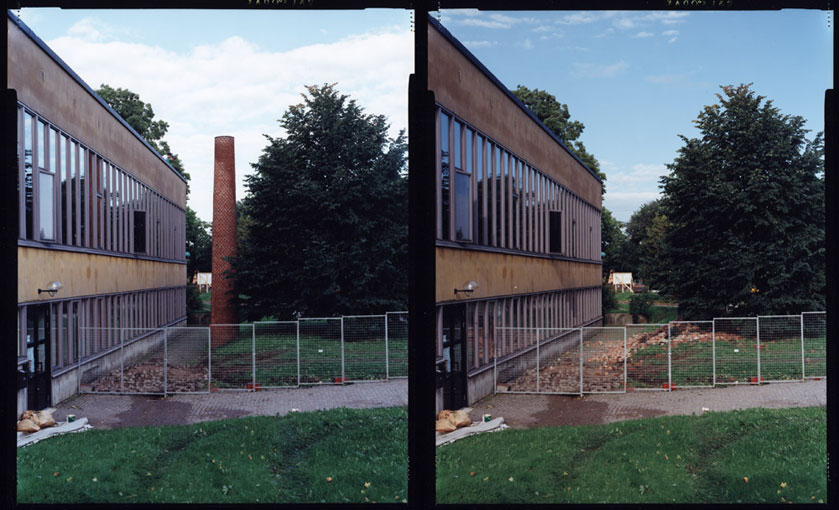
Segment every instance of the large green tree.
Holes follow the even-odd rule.
[[[654,288],[658,288],[661,283],[659,275],[663,269],[662,264],[663,236],[669,223],[661,200],[657,199],[646,203],[634,212],[625,226],[627,240],[624,252],[624,261],[628,271],[632,271],[634,278],[642,281]]]
[[[802,117],[783,114],[768,100],[752,91],[750,85],[724,86],[717,103],[703,108],[695,122],[700,132],[698,139],[681,136],[684,143],[673,163],[668,165],[670,173],[661,179],[663,192],[662,205],[670,224],[663,238],[663,252],[667,263],[666,290],[680,301],[680,315],[687,318],[705,318],[722,315],[783,314],[825,309],[824,162],[821,132],[809,141]]]
[[[296,314],[307,316],[377,313],[405,308],[407,303],[407,179],[404,172],[407,148],[403,132],[395,140],[388,137],[388,124],[384,116],[365,113],[355,101],[339,93],[333,85],[309,86],[302,103],[289,108],[280,121],[286,136],[278,138],[267,136],[268,144],[254,166],[255,173],[245,177],[248,196],[239,204],[248,225],[240,225],[241,249],[233,265],[246,319],[256,319],[266,316],[289,318]]]

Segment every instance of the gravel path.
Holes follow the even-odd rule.
[[[826,380],[811,380],[803,382],[722,386],[716,388],[642,392],[638,391],[621,394],[586,395],[582,397],[553,395],[498,394],[489,396],[474,404],[469,414],[473,420],[478,420],[484,414],[490,414],[494,417],[504,417],[506,423],[515,428],[526,428],[542,426],[597,424],[664,415],[680,415],[703,414],[703,408],[712,411],[725,411],[757,407],[777,408],[819,406],[826,405]]]
[[[94,428],[112,428],[134,426],[152,426],[193,423],[245,416],[263,416],[284,415],[295,409],[302,411],[313,411],[340,407],[365,408],[407,406],[408,379],[395,379],[390,381],[336,385],[330,385],[251,392],[215,392],[208,394],[189,394],[173,395],[165,398],[145,396],[83,394],[68,399],[55,406],[54,418],[58,421],[65,421],[67,414],[75,414],[77,418],[86,417]]]

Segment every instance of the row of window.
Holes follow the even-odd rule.
[[[67,300],[39,305],[19,306],[18,311],[18,357],[26,356],[31,364],[35,358],[32,351],[37,339],[48,337],[50,341],[49,354],[49,365],[53,371],[74,365],[80,358],[84,359],[110,349],[119,347],[122,341],[128,342],[154,328],[170,324],[186,316],[186,291],[184,287],[179,287]],[[37,357],[43,360],[43,354]]]
[[[473,370],[492,363],[495,355],[501,358],[535,344],[536,336],[524,328],[574,328],[588,323],[601,316],[602,289],[597,286],[530,295],[507,297],[466,303],[465,321],[467,349],[467,370]],[[443,305],[437,308],[438,331],[437,338],[437,358],[443,356]]]
[[[580,259],[600,261],[600,211],[548,176],[449,112],[438,107],[437,147],[439,152],[437,199],[437,239],[458,241],[530,252],[561,255]]]
[[[19,102],[18,122],[19,205],[20,209],[19,238],[114,252],[146,255],[170,260],[185,260],[185,212],[133,176],[93,151]]]

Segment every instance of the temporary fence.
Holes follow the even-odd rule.
[[[80,361],[78,367],[78,393],[148,394],[205,393],[219,390],[244,391],[260,389],[298,387],[303,385],[336,384],[403,378],[407,376],[407,312],[389,312],[381,315],[305,318],[292,321],[263,321],[245,324],[215,324],[208,327],[171,327],[142,329],[120,328],[82,328],[80,332]]]
[[[826,312],[806,312],[799,315],[717,318],[705,321],[674,321],[664,324],[630,324],[620,327],[542,328],[496,327],[494,338],[510,338],[519,349],[502,357],[496,351],[493,363],[495,391],[501,393],[575,394],[606,393],[622,393],[628,391],[670,391],[677,388],[707,388],[719,385],[787,382],[826,377]]]

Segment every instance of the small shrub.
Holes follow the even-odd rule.
[[[632,316],[634,322],[638,322],[639,316],[644,316],[648,321],[651,317],[652,313],[652,304],[655,299],[655,295],[648,293],[642,293],[640,294],[634,294],[630,297],[629,304],[629,311]]]
[[[603,283],[602,288],[602,314],[605,316],[609,311],[614,309],[618,307],[618,302],[617,297],[611,284]]]

